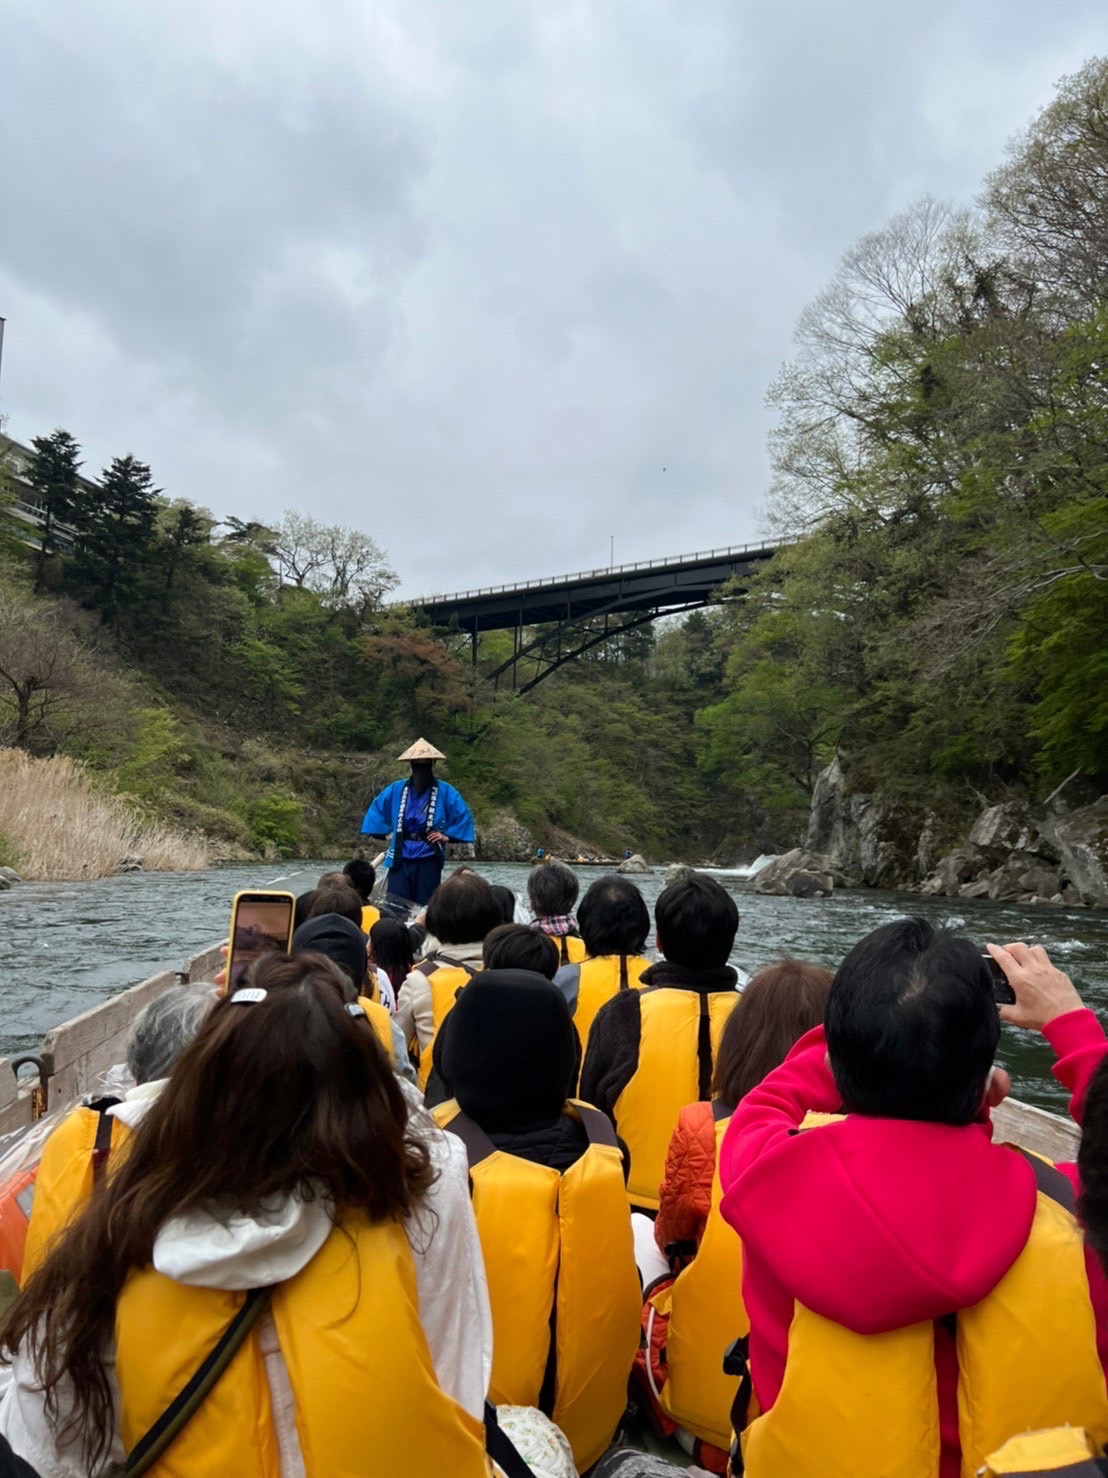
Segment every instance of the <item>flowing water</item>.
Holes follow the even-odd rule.
[[[226,935],[231,896],[240,888],[277,887],[303,892],[333,863],[232,866],[197,873],[127,875],[86,883],[24,884],[0,895],[0,1056],[35,1049],[50,1028],[159,970],[179,968],[188,955]],[[844,893],[816,901],[736,893],[741,920],[733,961],[749,972],[786,953],[834,967],[851,944],[882,922],[912,911],[937,924],[962,927],[977,942],[1020,939],[1044,944],[1054,960],[1072,976],[1087,1003],[1108,1020],[1108,914],[871,892]],[[1048,1108],[1064,1110],[1067,1097],[1050,1075],[1051,1052],[1039,1035],[1005,1027],[1000,1050],[1018,1096]],[[525,898],[527,866],[490,863],[479,868],[492,881],[505,883]],[[665,883],[662,872],[635,878],[651,906]],[[580,868],[583,888],[603,870]],[[735,880],[720,872],[722,885],[733,886]]]

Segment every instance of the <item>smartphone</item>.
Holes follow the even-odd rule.
[[[988,968],[992,982],[994,999],[997,1004],[1014,1004],[1016,1000],[1015,994],[1000,964],[989,953],[983,953],[982,957]]]
[[[272,952],[288,953],[291,945],[294,922],[295,898],[291,892],[258,890],[238,892],[233,901],[229,937],[230,944],[226,970],[227,992],[233,991],[250,965],[264,954]]]

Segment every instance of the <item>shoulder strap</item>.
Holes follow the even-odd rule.
[[[713,1121],[717,1124],[731,1117],[734,1111],[734,1107],[728,1104],[721,1098],[716,1098],[712,1100],[711,1108]]]
[[[466,1150],[469,1166],[471,1170],[495,1153],[497,1149],[482,1129],[464,1112],[459,1112],[444,1127],[447,1132],[455,1135],[463,1144]]]
[[[265,1287],[251,1290],[216,1344],[180,1392],[136,1444],[127,1459],[124,1469],[125,1478],[136,1478],[150,1470],[189,1422],[219,1379],[257,1322],[268,1303],[272,1289]]]
[[[625,990],[629,988],[629,982],[628,961],[626,953],[620,953],[619,958],[619,990]]]
[[[619,1148],[615,1131],[607,1114],[592,1106],[576,1100],[569,1100],[570,1105],[578,1117],[585,1131],[590,1145],[598,1145]]]
[[[711,1018],[708,992],[700,991],[698,995],[699,1001],[699,1012],[697,1046],[698,1074],[698,1100],[707,1101],[711,1098],[711,1087],[713,1072],[713,1061],[711,1035]]]
[[[1055,1202],[1072,1215],[1076,1215],[1076,1206],[1073,1186],[1067,1177],[1052,1164],[1019,1145],[1010,1145],[1013,1149],[1025,1159],[1032,1168],[1035,1178],[1037,1190],[1051,1200]]]
[[[91,1158],[94,1186],[100,1182],[111,1148],[113,1121],[107,1111],[122,1101],[118,1097],[106,1096],[89,1102],[89,1108],[98,1115]]]
[[[492,1403],[486,1400],[485,1409],[486,1451],[508,1478],[535,1478],[534,1471],[519,1453],[515,1446],[505,1432],[500,1428],[496,1408]]]

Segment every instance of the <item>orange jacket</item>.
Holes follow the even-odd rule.
[[[664,1177],[660,1190],[660,1204],[655,1226],[655,1237],[660,1251],[673,1243],[687,1242],[699,1245],[709,1214],[715,1160],[716,1128],[711,1102],[697,1101],[682,1109],[668,1148]]]

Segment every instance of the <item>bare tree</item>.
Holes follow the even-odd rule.
[[[309,516],[288,511],[277,528],[274,549],[281,577],[298,587],[313,591],[330,605],[357,607],[363,612],[376,606],[385,592],[395,587],[398,578],[388,565],[384,553],[370,536],[349,528],[322,525]]]
[[[85,645],[61,623],[55,606],[41,601],[32,602],[17,592],[0,590],[0,733],[16,748],[32,749],[37,741],[56,741],[59,716],[66,710],[93,697],[98,684]]]

